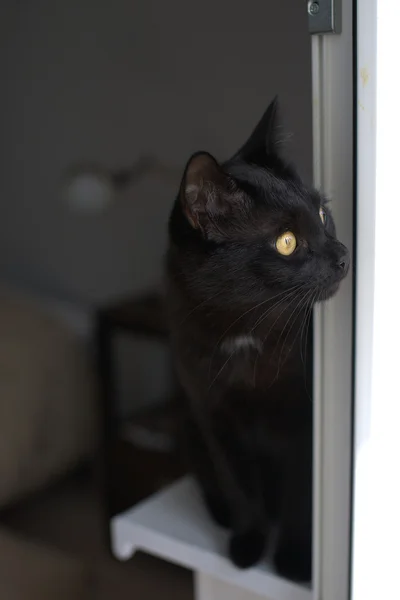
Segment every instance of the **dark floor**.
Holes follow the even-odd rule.
[[[111,557],[106,545],[99,498],[89,476],[71,479],[3,514],[1,521],[6,527],[27,538],[40,542],[48,548],[56,548],[78,559],[84,567],[92,583],[91,588],[90,600],[114,600],[123,599],[154,600],[165,594],[175,600],[192,600],[193,596],[191,572],[147,555],[139,554],[126,563],[120,563]]]

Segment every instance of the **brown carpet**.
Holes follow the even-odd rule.
[[[138,554],[126,563],[120,563],[111,557],[105,544],[99,499],[90,482],[74,479],[7,512],[1,519],[4,533],[0,535],[0,600],[65,600],[129,600],[157,600],[166,594],[175,600],[193,600],[192,577],[189,571],[143,554]]]
[[[2,530],[0,534],[0,598],[7,600],[52,600],[56,598],[60,600],[85,600],[94,598],[92,593],[93,587],[88,577],[89,571],[78,561],[61,552],[47,548],[34,542],[26,540],[8,531]]]

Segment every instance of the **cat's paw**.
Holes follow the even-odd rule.
[[[221,527],[225,528],[229,528],[231,525],[231,517],[228,505],[224,500],[216,496],[205,494],[204,499],[209,512],[214,521]]]
[[[309,546],[301,544],[290,544],[288,543],[279,545],[274,557],[274,561],[277,572],[284,577],[299,582],[307,582],[311,581],[312,575],[312,556]]]
[[[258,563],[263,556],[265,549],[266,539],[264,534],[256,530],[255,530],[242,534],[237,534],[232,536],[229,546],[229,554],[232,561],[237,567],[243,569],[248,568]]]

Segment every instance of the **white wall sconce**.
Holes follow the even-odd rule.
[[[130,167],[121,169],[111,170],[96,164],[84,163],[75,165],[69,168],[63,177],[62,186],[62,198],[66,205],[72,210],[90,215],[103,212],[111,206],[120,192],[149,176],[164,180],[167,183],[178,183],[182,170],[164,164],[152,156],[142,156]]]

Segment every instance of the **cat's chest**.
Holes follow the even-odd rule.
[[[246,389],[239,387],[225,389],[214,415],[219,430],[225,431],[235,439],[240,439],[244,446],[251,448],[258,453],[269,455],[279,454],[286,449],[293,435],[310,428],[312,423],[312,405],[301,380],[285,380],[277,381],[267,390],[260,388]]]
[[[257,336],[250,334],[239,334],[241,335],[231,336],[221,342],[220,349],[220,354],[237,355],[245,359],[250,353],[255,352],[258,354],[262,353],[263,347],[262,340]]]
[[[272,338],[268,344],[255,335],[238,335],[229,337],[222,342],[218,351],[218,357],[215,366],[216,373],[215,377],[223,379],[229,384],[241,383],[254,388],[268,388],[282,376],[291,377],[299,372],[300,354],[298,347],[278,337]]]

